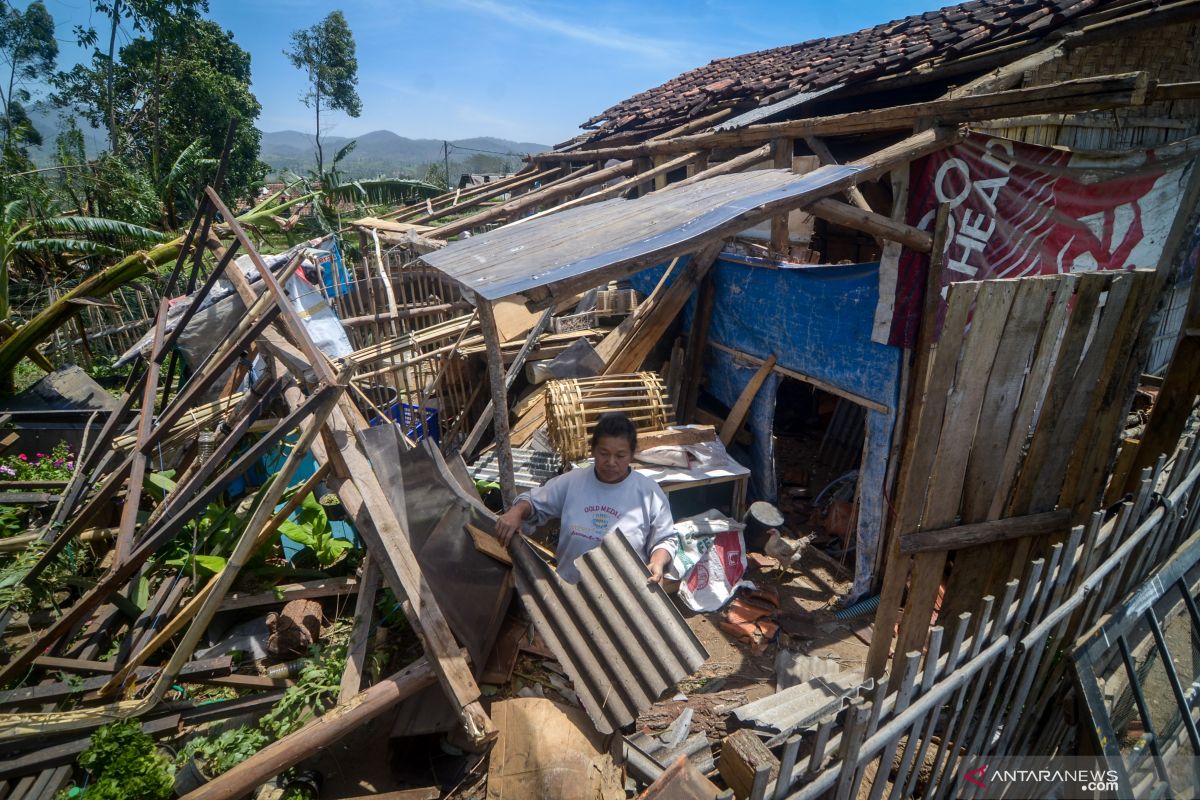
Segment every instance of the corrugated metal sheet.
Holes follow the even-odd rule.
[[[873,686],[873,680],[869,679],[860,685],[860,675],[856,672],[844,671],[837,674],[815,677],[805,682],[739,707],[732,712],[733,717],[744,727],[750,727],[756,732],[769,737],[768,747],[781,742],[794,731],[812,726],[839,709],[846,700]]]
[[[623,536],[616,532],[605,537],[600,545],[575,561],[583,578],[576,586],[565,582],[522,541],[515,542],[512,549],[519,593],[539,633],[564,668],[589,717],[602,733],[610,733],[628,724],[681,679],[695,672],[709,656],[660,587],[646,584],[648,571]]]
[[[764,122],[773,117],[784,113],[827,94],[844,88],[844,84],[839,83],[814,91],[799,91],[784,98],[758,107],[712,127],[713,131],[723,131],[734,130],[754,124]]]
[[[850,165],[827,165],[800,176],[788,170],[759,170],[714,177],[694,184],[662,190],[635,200],[617,198],[571,209],[454,242],[441,250],[421,256],[424,261],[485,299],[494,300],[539,287],[580,285],[586,288],[695,249],[696,240],[733,233],[782,210],[797,206],[796,200],[828,194],[828,187],[848,180],[864,168]]]
[[[512,448],[515,486],[526,488],[535,488],[545,484],[549,480],[562,472],[562,458],[556,453],[524,448]],[[491,451],[482,456],[467,469],[472,480],[484,480],[499,481],[499,472],[495,452]]]

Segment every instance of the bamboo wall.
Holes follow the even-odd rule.
[[[1140,107],[1087,114],[1047,115],[981,124],[977,126],[1005,137],[1043,146],[1060,146],[1082,150],[1123,150],[1154,146],[1200,134],[1200,100],[1175,100],[1154,103]],[[1114,40],[1076,48],[1064,56],[1025,74],[1023,86],[1036,86],[1097,75],[1144,71],[1161,84],[1200,80],[1200,23],[1190,22],[1137,32]]]

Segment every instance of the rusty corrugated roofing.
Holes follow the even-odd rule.
[[[587,121],[582,127],[600,129],[586,138],[594,140],[620,131],[659,130],[729,106],[747,107],[774,102],[792,94],[815,92],[839,85],[849,86],[917,70],[933,73],[939,67],[998,46],[1038,40],[1059,27],[1089,12],[1130,4],[1131,0],[975,0],[845,34],[716,60],[623,101]]]
[[[589,717],[602,733],[608,733],[627,725],[681,679],[695,672],[709,656],[660,587],[647,585],[648,570],[621,534],[611,533],[598,546],[575,561],[583,578],[576,585],[568,584],[523,541],[514,542],[512,550],[519,594],[537,629],[564,668]]]

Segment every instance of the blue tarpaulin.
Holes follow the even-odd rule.
[[[869,592],[878,558],[879,538],[885,516],[884,487],[898,396],[901,350],[870,340],[878,292],[878,263],[839,266],[797,266],[725,255],[713,267],[716,295],[708,340],[762,360],[775,354],[778,366],[804,375],[848,393],[887,406],[889,412],[866,411],[866,449],[861,467],[856,572],[851,599]],[[759,499],[775,500],[776,490],[772,432],[780,374],[772,373],[756,395],[747,421],[755,439],[751,448],[752,494]],[[731,408],[759,365],[710,347],[706,357],[706,390],[720,402]],[[632,284],[642,292],[650,292],[665,268],[659,266],[633,276]],[[690,306],[684,324],[690,325]]]

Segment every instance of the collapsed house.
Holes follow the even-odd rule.
[[[645,797],[945,796],[988,757],[1097,754],[1126,797],[1191,785],[1163,765],[1172,754],[1200,755],[1183,675],[1163,633],[1199,622],[1189,579],[1200,550],[1195,543],[1200,2],[971,2],[841,36],[712,62],[616,105],[525,169],[355,224],[361,261],[351,264],[334,240],[271,259],[260,256],[212,189],[193,229],[195,277],[207,278],[188,302],[143,309],[141,343],[120,322],[106,325],[148,367],[90,436],[36,559],[20,580],[34,583],[56,554],[112,511],[123,486],[141,486],[151,455],[168,445],[181,477],[144,520],[142,498],[126,489],[109,567],[0,669],[6,684],[33,669],[46,682],[0,699],[9,710],[71,697],[47,670],[93,670],[96,695],[0,719],[1,774],[25,798],[64,783],[88,733],[115,716],[160,733],[222,717],[219,709],[163,699],[175,680],[217,680],[253,693],[228,702],[230,714],[268,707],[284,684],[201,662],[193,654],[213,619],[251,601],[232,592],[239,569],[314,490],[336,495],[367,555],[358,575],[254,599],[255,606],[357,593],[346,669],[335,706],[185,796],[240,796],[369,723],[399,737],[448,733],[465,749],[487,750],[487,796],[534,796],[525,774],[550,772],[541,727],[572,743],[570,773],[553,795],[625,796],[625,776]],[[605,410],[626,410],[642,430],[638,467],[670,496],[675,515],[710,537],[775,527],[785,537],[740,541],[727,552],[760,587],[757,599],[742,589],[704,639],[704,614],[646,585],[645,568],[621,536],[610,536],[578,562],[583,579],[563,582],[548,561],[547,539],[519,537],[509,550],[493,539],[496,510],[586,455],[589,430]],[[129,604],[115,600],[153,555],[299,425],[226,565],[192,595],[175,580],[124,618]],[[374,602],[380,587],[391,588],[417,634],[421,656],[362,690]],[[774,687],[739,702],[706,701],[714,647],[733,648],[738,664],[774,650]],[[553,685],[572,712],[486,699],[482,685],[507,684],[523,647],[554,665]],[[814,582],[803,590],[823,595],[788,625],[771,581],[816,560],[838,585]],[[862,635],[849,660],[818,659],[817,642]],[[193,370],[181,393],[157,395],[181,351]],[[840,628],[816,608],[837,601],[858,624]],[[99,630],[125,641],[107,667],[99,656]],[[1068,718],[1053,711],[1073,697],[1085,715]],[[825,531],[834,557],[809,539]],[[499,504],[475,491],[494,482]]]

